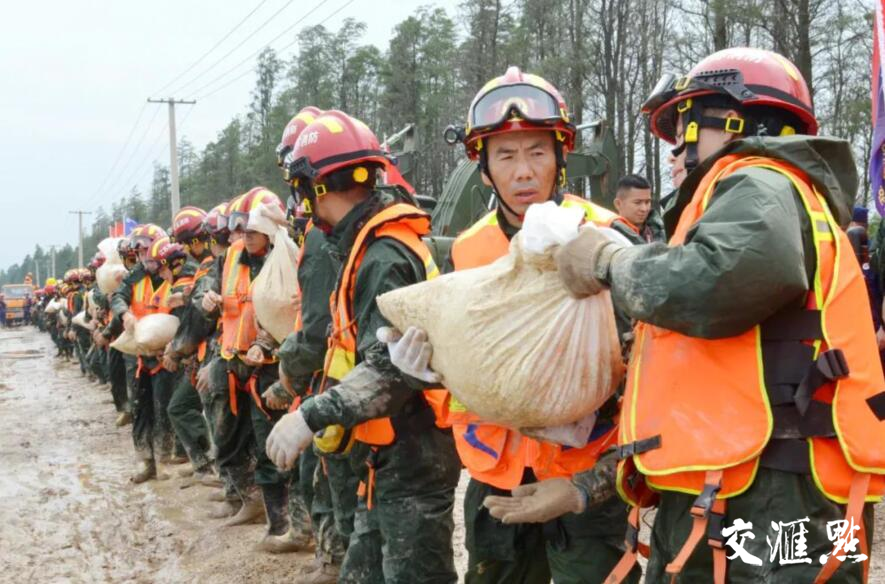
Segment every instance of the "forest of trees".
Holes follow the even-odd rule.
[[[270,47],[260,54],[249,110],[233,118],[201,152],[185,139],[180,142],[181,203],[207,208],[261,184],[285,196],[287,191],[276,166],[274,151],[287,120],[304,105],[341,109],[365,121],[383,139],[411,122],[417,126],[417,149],[412,180],[419,193],[437,196],[463,152],[444,143],[441,132],[449,123],[463,123],[471,98],[489,78],[502,74],[510,64],[545,77],[562,91],[577,123],[603,118],[609,121],[617,144],[619,173],[637,172],[648,177],[656,193],[668,188],[661,147],[648,133],[638,108],[663,72],[683,73],[706,54],[731,46],[751,46],[776,50],[793,60],[808,80],[823,133],[844,137],[852,143],[862,181],[857,201],[866,205],[870,200],[867,172],[872,131],[870,96],[873,0],[508,0],[466,0],[453,15],[437,7],[422,7],[396,24],[386,51],[363,41],[367,25],[350,18],[334,29],[318,25],[300,32],[295,54],[278,54]],[[134,186],[120,195],[111,208],[98,208],[84,247],[88,258],[113,222],[124,217],[169,226],[169,167],[155,162],[150,192],[142,193]],[[20,263],[0,272],[0,283],[17,282],[40,261],[43,274],[48,251],[38,247]],[[59,249],[56,260],[58,274],[76,264],[76,247]]]

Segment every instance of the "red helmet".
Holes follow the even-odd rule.
[[[89,268],[80,268],[78,270],[79,280],[82,282],[89,282],[94,281],[94,275]]]
[[[297,189],[309,198],[323,195],[327,191],[357,184],[373,184],[373,167],[386,167],[390,161],[382,150],[375,134],[361,121],[337,110],[331,110],[323,113],[302,131],[295,143],[291,156],[291,162],[287,167],[288,175]],[[342,184],[329,184],[330,175],[337,170],[353,169],[341,176]]]
[[[485,145],[485,138],[497,134],[516,131],[547,129],[556,133],[556,138],[566,151],[573,151],[576,131],[570,120],[567,105],[558,90],[546,80],[536,75],[522,73],[518,67],[510,66],[504,75],[491,80],[476,94],[469,108],[467,123],[460,138],[464,142],[468,157],[477,161]]]
[[[78,269],[74,268],[66,271],[63,277],[63,283],[69,284],[76,283],[80,282],[80,274]]]
[[[180,209],[173,219],[172,232],[172,237],[179,242],[189,243],[193,240],[203,237],[206,233],[204,229],[203,224],[207,214],[204,210],[193,206],[187,206]]]
[[[44,287],[44,292],[47,294],[55,294],[57,290],[57,288],[56,284],[49,284]]]
[[[816,135],[818,127],[806,81],[794,64],[779,54],[761,49],[738,47],[719,51],[707,57],[690,70],[687,76],[677,78],[672,75],[664,75],[642,107],[642,112],[649,116],[650,130],[656,136],[670,143],[675,143],[675,126],[677,114],[692,110],[692,100],[707,96],[722,96],[727,98],[722,107],[728,107],[728,102],[746,107],[765,106],[789,112],[801,127],[785,126],[778,131],[781,135],[793,133]],[[711,125],[732,133],[746,134],[743,118],[731,118]],[[688,128],[686,128],[686,142],[690,141]],[[696,127],[706,127],[701,122]]]
[[[228,222],[228,229],[232,232],[238,230],[247,230],[249,212],[263,204],[275,206],[279,209],[282,215],[285,215],[285,208],[277,195],[264,187],[259,186],[253,188],[248,192],[233,199],[227,209],[229,217]]]
[[[105,255],[99,250],[93,257],[90,262],[89,267],[94,270],[99,268],[105,263],[106,259]]]
[[[203,227],[210,237],[216,241],[226,245],[229,233],[228,226],[228,218],[227,209],[230,202],[223,202],[212,208],[206,215],[204,219]]]
[[[151,246],[149,252],[150,259],[161,265],[168,265],[173,271],[186,262],[187,255],[182,245],[171,241],[170,237],[163,237],[156,240]]]
[[[299,111],[287,124],[284,129],[280,144],[276,147],[277,162],[278,166],[283,167],[286,156],[293,148],[295,143],[301,132],[319,116],[324,112],[315,106],[306,106]]]
[[[134,250],[145,249],[149,249],[152,244],[160,238],[167,237],[167,233],[161,228],[154,224],[145,224],[136,226],[129,235],[130,239],[130,248]]]

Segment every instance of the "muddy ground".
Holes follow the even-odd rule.
[[[163,469],[170,479],[134,486],[127,480],[134,467],[130,427],[115,428],[115,414],[108,388],[86,381],[74,364],[56,360],[50,338],[29,327],[11,330],[0,330],[0,582],[26,583],[85,582],[162,583],[166,582],[247,583],[297,582],[298,571],[313,560],[312,552],[275,556],[253,552],[252,547],[260,538],[265,527],[257,525],[220,529],[221,520],[207,519],[209,489],[178,477],[178,466]],[[885,583],[885,534],[881,528],[876,537],[870,582]],[[455,555],[462,575],[466,564],[461,504],[463,479],[456,508]],[[647,541],[648,527],[643,528],[642,539]]]

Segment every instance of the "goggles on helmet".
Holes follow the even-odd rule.
[[[131,238],[129,245],[130,249],[135,250],[147,249],[151,246],[152,242],[151,238],[147,236],[135,236]]]
[[[700,73],[692,77],[685,76],[677,77],[672,74],[665,74],[657,83],[649,96],[643,104],[641,110],[645,114],[650,114],[679,95],[700,92],[726,94],[739,103],[756,96],[744,85],[742,72],[736,69],[727,69]]]
[[[557,100],[554,96],[541,88],[530,84],[505,85],[491,90],[481,97],[471,108],[471,117],[468,121],[469,126],[468,133],[494,128],[515,117],[537,124],[552,125],[558,122],[569,123],[567,113],[561,109]]]
[[[228,219],[228,228],[231,233],[239,230],[245,232],[248,224],[248,213],[236,211],[231,213]]]
[[[289,154],[292,150],[292,146],[285,145],[281,143],[276,147],[275,152],[277,160],[277,165],[284,169],[285,174],[285,168],[284,164]]]

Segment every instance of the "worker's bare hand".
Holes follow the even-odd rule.
[[[209,387],[209,365],[205,365],[199,369],[196,378],[196,388],[200,394],[204,394],[208,391]]]
[[[176,292],[178,293],[171,294],[168,299],[167,302],[168,307],[174,309],[183,306],[185,303],[184,295],[180,292]]]
[[[220,294],[210,290],[206,292],[201,301],[201,305],[204,311],[208,313],[214,311],[218,305],[222,302],[222,298]]]
[[[250,366],[259,366],[263,363],[264,359],[264,353],[262,349],[258,345],[254,345],[249,348],[246,354],[242,358],[243,362]]]
[[[122,317],[123,326],[126,331],[132,332],[138,319],[130,312],[125,312]]]

